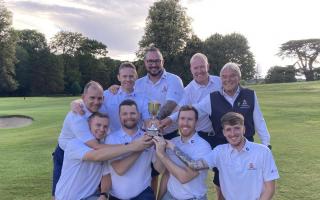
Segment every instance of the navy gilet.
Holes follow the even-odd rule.
[[[216,91],[210,94],[211,108],[211,115],[210,117],[214,131],[215,131],[216,137],[220,138],[224,138],[222,130],[221,121],[221,117],[228,112],[235,112],[240,113],[244,116],[245,132],[245,137],[250,137],[254,135],[255,131],[253,117],[253,113],[254,109],[255,101],[254,91],[249,89],[240,87],[240,92],[238,96],[235,101],[233,106],[229,103],[219,91]]]

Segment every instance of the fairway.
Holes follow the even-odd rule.
[[[284,84],[256,85],[250,87],[256,90],[261,107],[270,132],[274,155],[280,174],[280,179],[277,184],[277,190],[274,199],[281,200],[294,200],[298,199],[315,200],[320,199],[319,189],[320,185],[320,115],[320,81],[315,82],[308,82]],[[0,129],[0,200],[21,200],[40,200],[50,199],[51,178],[52,166],[51,154],[55,147],[64,117],[69,109],[70,102],[78,97],[40,97],[26,98],[20,97],[18,98],[0,98],[0,115],[27,115],[33,118],[34,122],[28,127],[9,129]],[[210,191],[209,200],[215,199]],[[209,187],[212,191],[212,183],[210,182]]]

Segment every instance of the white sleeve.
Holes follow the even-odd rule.
[[[208,168],[212,168],[217,167],[218,163],[217,164],[218,156],[218,148],[214,148],[211,152],[206,154],[203,158],[203,159],[207,164],[210,167]]]
[[[69,158],[69,159],[82,160],[86,153],[93,150],[84,144],[79,141],[74,141],[78,139],[75,139],[69,142],[68,141],[65,151],[65,156]]]
[[[110,174],[110,167],[108,161],[104,161],[103,164],[103,169],[102,174],[103,176],[109,174]]]
[[[182,98],[184,94],[184,89],[182,81],[178,76],[172,76],[174,77],[170,77],[170,85],[166,94],[166,101],[170,100],[176,102],[178,104]]]
[[[270,144],[270,135],[267,128],[266,123],[264,119],[261,111],[260,108],[256,94],[257,93],[254,93],[255,97],[255,102],[253,114],[253,118],[255,129],[257,133],[258,134],[262,144],[266,145],[266,146]]]
[[[197,109],[199,116],[199,118],[203,116],[211,115],[211,105],[210,94],[209,94],[203,98],[199,103],[195,104],[192,105]]]
[[[279,174],[273,157],[271,151],[267,147],[265,153],[264,151],[263,166],[263,176],[264,182],[269,181],[276,180],[274,179],[279,179]]]
[[[91,134],[88,122],[84,117],[77,114],[73,114],[75,115],[71,122],[70,126],[71,128],[72,133],[76,136],[75,137],[84,143],[85,143],[91,140],[95,139],[93,135]]]

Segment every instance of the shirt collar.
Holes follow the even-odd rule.
[[[240,92],[240,88],[239,85],[234,95],[232,96],[230,96],[226,93],[225,92],[223,89],[223,86],[220,92],[223,96],[225,96],[229,97],[234,98],[238,96]]]
[[[157,82],[158,82],[162,79],[167,79],[168,74],[169,73],[165,71],[167,70],[163,69],[163,72],[160,78]],[[146,77],[148,79],[145,79],[149,82],[152,82],[149,77],[149,74],[147,74]]]
[[[130,93],[125,92],[122,88],[123,87],[120,87],[117,93],[117,94],[127,96],[135,96],[136,94],[134,90]]]
[[[88,109],[85,105],[84,103],[83,110],[84,108],[84,114],[85,112],[84,117],[89,118],[92,114],[92,112],[88,110]]]
[[[138,128],[138,130],[132,135],[127,134],[123,129],[122,127],[121,129],[121,134],[120,132],[122,138],[123,137],[130,137],[132,140],[142,135],[143,133],[143,131]]]
[[[245,138],[245,143],[243,147],[239,152],[239,153],[242,152],[249,152],[251,149],[251,145],[249,141]],[[234,152],[238,152],[238,150],[232,147],[231,144],[228,144],[228,150],[229,154],[233,153]]]
[[[204,88],[209,87],[209,86],[214,84],[214,82],[212,78],[211,78],[209,74],[209,80],[207,84],[208,85],[202,85],[198,83],[194,80],[193,80],[195,88],[196,89]]]
[[[197,140],[198,136],[199,137],[197,132],[195,132],[191,138],[190,138],[185,142],[182,141],[182,137],[180,135],[179,138],[179,143],[184,144],[194,144]]]

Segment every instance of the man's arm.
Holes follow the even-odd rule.
[[[136,152],[124,158],[117,160],[111,162],[111,165],[117,174],[120,176],[124,175],[131,167],[139,157],[141,155],[142,151],[138,152]]]
[[[255,129],[257,133],[258,134],[262,144],[266,145],[266,146],[270,145],[270,135],[268,131],[267,126],[260,108],[256,94],[255,92],[254,94],[254,100],[255,102],[253,114],[253,118]]]
[[[81,99],[75,99],[77,100],[73,100],[70,105],[71,109],[71,111],[75,113],[76,114],[84,115],[85,113],[83,108],[84,104],[83,106],[83,100]]]
[[[167,100],[163,106],[161,108],[158,114],[157,118],[161,120],[169,116],[175,108],[176,108],[177,104],[176,102],[171,100]]]
[[[183,184],[188,182],[194,178],[199,175],[199,172],[193,170],[188,167],[181,167],[177,165],[173,162],[171,160],[166,154],[165,151],[166,144],[165,140],[161,137],[156,136],[154,139],[154,141],[156,145],[156,152],[158,157],[164,165],[169,172],[174,176]]]
[[[273,179],[272,181],[268,181],[264,182],[264,188],[262,193],[260,197],[260,200],[271,200],[274,194],[275,190],[275,182]]]
[[[97,161],[101,161],[108,160],[112,159],[126,153],[133,152],[141,151],[146,148],[150,146],[150,137],[148,136],[144,136],[128,144],[115,144],[117,145],[109,144],[99,144],[104,146],[103,147],[99,149],[87,152],[83,158],[83,160]]]
[[[194,170],[199,170],[208,169],[209,167],[205,160],[201,159],[197,160],[192,159],[190,156],[185,153],[180,149],[173,144],[172,142],[167,140],[167,147],[172,150],[177,157],[187,166],[191,169]]]
[[[159,189],[159,191],[157,197],[158,200],[161,200],[165,193],[166,193],[167,189],[167,185],[169,178],[169,173],[166,169],[161,178]]]
[[[110,174],[106,174],[105,176],[104,174],[101,180],[101,185],[100,187],[101,193],[109,194],[108,193],[110,190],[112,185],[111,176]],[[102,194],[98,199],[99,200],[107,200],[106,196]]]

